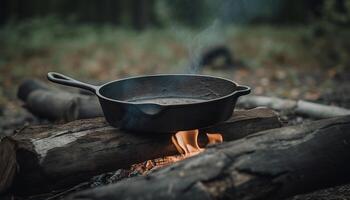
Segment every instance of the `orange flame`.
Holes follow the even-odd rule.
[[[204,149],[199,147],[198,142],[198,137],[199,131],[200,130],[197,129],[193,130],[185,131],[181,131],[177,132],[173,137],[172,135],[172,141],[179,153],[187,157],[195,155],[203,151],[204,151]],[[219,143],[223,142],[223,138],[221,134],[219,133],[207,133],[208,140],[208,144],[207,145]]]
[[[194,130],[186,131],[181,131],[177,132],[173,137],[172,135],[172,141],[179,153],[186,156],[194,155],[199,153],[204,150],[200,148],[197,141],[198,137],[198,133],[199,133],[198,129]]]
[[[206,134],[208,138],[208,144],[206,145],[221,143],[223,142],[223,136],[219,133],[208,133]]]
[[[204,148],[200,148],[198,141],[199,130],[197,128],[196,130],[182,131],[177,132],[176,134],[171,137],[172,141],[180,155],[166,156],[166,157],[149,160],[143,163],[135,164],[131,167],[131,171],[137,171],[140,173],[145,174],[149,172],[150,170],[169,165],[173,163],[195,155],[205,150]],[[223,136],[219,133],[207,133],[206,135],[208,139],[207,145],[215,144],[223,142]]]

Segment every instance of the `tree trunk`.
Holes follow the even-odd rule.
[[[16,155],[11,157],[6,157],[7,161],[0,162],[0,169],[5,168],[12,168],[15,163],[10,166],[6,165],[16,160],[19,168],[13,189],[18,193],[30,193],[41,192],[59,188],[68,187],[88,179],[92,176],[122,168],[126,168],[133,164],[147,160],[177,154],[177,150],[171,142],[171,134],[157,134],[152,135],[138,134],[131,134],[107,125],[104,119],[100,118],[86,120],[79,120],[67,124],[54,126],[37,126],[25,128],[7,142],[16,146]],[[258,131],[280,127],[281,124],[276,114],[272,110],[262,108],[245,111],[236,111],[233,117],[225,122],[200,130],[202,132],[220,131],[226,141],[232,140],[243,137]],[[206,143],[204,136],[199,138],[200,145],[205,145]],[[9,183],[14,176],[4,174],[0,179],[6,176]],[[0,144],[0,153],[2,148],[6,148],[4,144]],[[5,150],[13,153],[10,148]]]
[[[282,199],[293,195],[348,182],[350,181],[350,116],[346,116],[312,122],[307,124],[263,131],[240,140],[218,145],[196,156],[172,165],[145,176],[126,179],[111,185],[75,193],[67,199],[73,200],[82,199],[86,200],[137,199],[241,199],[245,200],[256,199]]]

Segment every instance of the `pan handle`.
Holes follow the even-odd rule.
[[[236,94],[238,94],[240,96],[249,94],[251,92],[251,88],[247,86],[242,85],[238,85],[237,88]]]
[[[79,88],[88,90],[94,93],[96,93],[98,86],[92,85],[78,81],[72,78],[56,72],[49,72],[47,75],[48,80],[49,80],[56,83],[64,85],[71,86]]]

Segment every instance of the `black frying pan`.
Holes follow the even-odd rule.
[[[225,79],[216,77],[201,75],[183,75],[175,74],[142,76],[118,80],[109,82],[100,86],[96,86],[81,82],[55,72],[48,72],[48,79],[53,82],[61,84],[85,89],[95,93],[98,97],[106,119],[111,126],[120,127],[127,130],[146,132],[173,132],[181,130],[187,130],[205,127],[228,119],[232,114],[238,97],[250,93],[250,88],[246,86],[241,86],[232,81]]]

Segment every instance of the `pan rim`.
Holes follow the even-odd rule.
[[[154,105],[164,107],[171,107],[180,106],[204,104],[223,99],[233,96],[238,93],[243,92],[247,92],[249,93],[251,89],[249,86],[241,85],[229,79],[221,77],[209,75],[195,74],[153,74],[151,75],[147,75],[133,76],[115,80],[111,81],[110,81],[99,86],[98,87],[96,91],[96,95],[100,98],[113,102],[132,105]],[[144,78],[159,77],[163,77],[166,76],[178,76],[199,77],[203,77],[216,79],[220,79],[228,82],[236,86],[237,87],[243,87],[244,89],[239,90],[239,89],[234,91],[227,95],[220,97],[207,100],[200,102],[185,103],[177,104],[167,104],[167,105],[156,103],[151,103],[133,102],[120,100],[109,98],[101,94],[100,91],[102,88],[106,86],[117,82],[126,81],[132,79]]]

